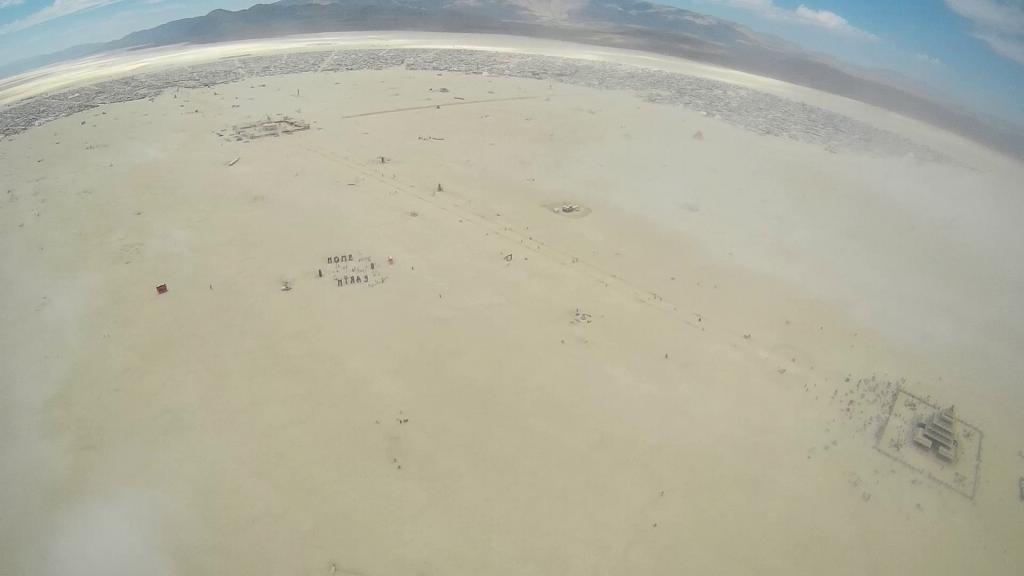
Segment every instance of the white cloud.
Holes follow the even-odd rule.
[[[0,0],[0,9],[1,9],[22,4],[26,0]]]
[[[974,34],[980,39],[984,41],[990,48],[994,52],[1005,58],[1015,61],[1019,64],[1024,65],[1024,39],[997,35],[991,35],[981,32]]]
[[[933,66],[942,66],[942,61],[937,58],[924,53],[915,53],[914,56],[915,60]]]
[[[765,18],[823,29],[846,37],[860,40],[875,41],[879,39],[876,35],[851,25],[845,18],[833,12],[826,10],[816,10],[805,5],[801,4],[794,10],[786,9],[775,5],[773,0],[713,0],[720,3],[755,12]]]
[[[797,18],[822,27],[835,30],[842,29],[849,26],[849,23],[843,18],[832,12],[825,10],[816,11],[800,4],[794,13]]]
[[[28,15],[21,19],[10,22],[0,27],[0,35],[8,34],[29,28],[43,23],[52,20],[76,13],[123,1],[124,0],[55,0],[52,4]]]
[[[980,27],[998,30],[1018,34],[1024,32],[1024,4],[1018,1],[996,0],[946,0],[946,4],[956,13],[969,20]]]
[[[955,13],[971,22],[973,28],[972,33],[975,37],[985,42],[993,52],[1024,66],[1024,1],[1018,0],[946,0],[947,6]]]

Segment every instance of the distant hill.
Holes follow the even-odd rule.
[[[0,68],[0,76],[67,59],[77,58],[105,51],[186,43],[206,43],[319,32],[385,30],[504,33],[636,49],[707,62],[795,83],[866,102],[946,128],[1017,157],[1024,157],[1024,134],[986,124],[973,115],[938,102],[898,82],[884,81],[882,74],[866,74],[821,57],[809,54],[792,44],[754,32],[738,24],[683,9],[636,0],[284,0],[271,4],[259,4],[241,11],[215,10],[204,16],[173,21],[151,29],[135,32],[113,42],[82,46]]]

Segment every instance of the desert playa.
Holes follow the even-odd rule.
[[[10,80],[0,95],[0,447],[0,574],[343,574],[364,576],[482,574],[1016,574],[1024,563],[1024,358],[1023,165],[947,132],[856,102],[756,76],[637,52],[499,36],[380,33],[303,37],[120,54]],[[953,462],[938,456],[945,421],[934,414],[951,405],[958,444]],[[913,440],[927,430],[938,441],[934,451]]]

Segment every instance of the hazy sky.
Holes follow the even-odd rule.
[[[970,105],[975,111],[1001,116],[1024,126],[1024,0],[664,0],[669,4],[728,19],[796,43],[808,50],[829,55],[864,67],[890,69],[916,80],[927,82],[937,96]]]
[[[969,103],[977,111],[998,115],[1024,125],[1024,0],[661,0],[665,3],[732,20],[793,42],[813,51],[866,67],[891,69],[932,86],[937,94],[953,101]],[[204,14],[215,8],[236,10],[255,4],[249,0],[0,0],[0,65],[29,56],[55,51],[77,44],[109,40],[171,20]]]
[[[250,0],[0,0],[0,66],[29,56],[53,52],[79,44],[117,39],[131,32],[156,26],[171,20],[202,15],[216,8],[235,10],[246,8],[259,2]]]

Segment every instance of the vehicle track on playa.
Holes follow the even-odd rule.
[[[766,362],[766,369],[773,371],[782,366],[797,376],[803,371],[793,367],[786,357],[765,347],[758,346],[744,339],[742,334],[735,334],[710,326],[705,316],[697,312],[689,311],[651,289],[635,284],[580,257],[535,238],[526,232],[503,222],[499,222],[456,201],[450,195],[430,194],[418,190],[416,185],[403,181],[397,172],[390,178],[372,165],[345,158],[329,150],[303,142],[302,148],[321,157],[330,162],[353,170],[365,178],[443,212],[486,229],[490,233],[515,243],[532,253],[568,267],[594,282],[618,292],[638,303],[655,308],[666,314],[675,315],[681,323],[698,332],[717,337],[723,344],[741,348]]]
[[[343,119],[349,119],[372,116],[414,111],[433,109],[456,106],[513,101],[529,100],[541,98],[538,96],[521,96],[517,97],[511,97],[463,101],[448,103],[399,108],[368,112],[350,115],[342,116]]]
[[[628,281],[567,251],[535,238],[525,231],[470,208],[447,193],[424,193],[414,184],[404,181],[397,170],[390,177],[382,172],[377,165],[364,163],[341,157],[330,151],[313,145],[303,145],[305,149],[329,161],[353,170],[365,178],[465,222],[475,224],[492,234],[519,245],[534,255],[548,259],[605,287],[614,290],[637,303],[654,308],[701,334],[717,339],[720,345],[737,349],[752,356],[761,362],[766,376],[780,370],[798,378],[809,377],[805,367],[798,367],[789,362],[788,356],[745,339],[742,334],[735,334],[719,327],[709,326],[703,315],[688,310],[650,289]],[[609,560],[616,570],[628,566],[634,549],[655,536],[658,524],[652,517],[666,496],[666,490],[674,494],[683,489],[677,485],[670,485],[664,490],[640,504],[630,518],[632,527],[625,539],[617,545]],[[819,373],[825,373],[824,367],[819,367]],[[840,372],[837,368],[834,375],[839,376]]]

